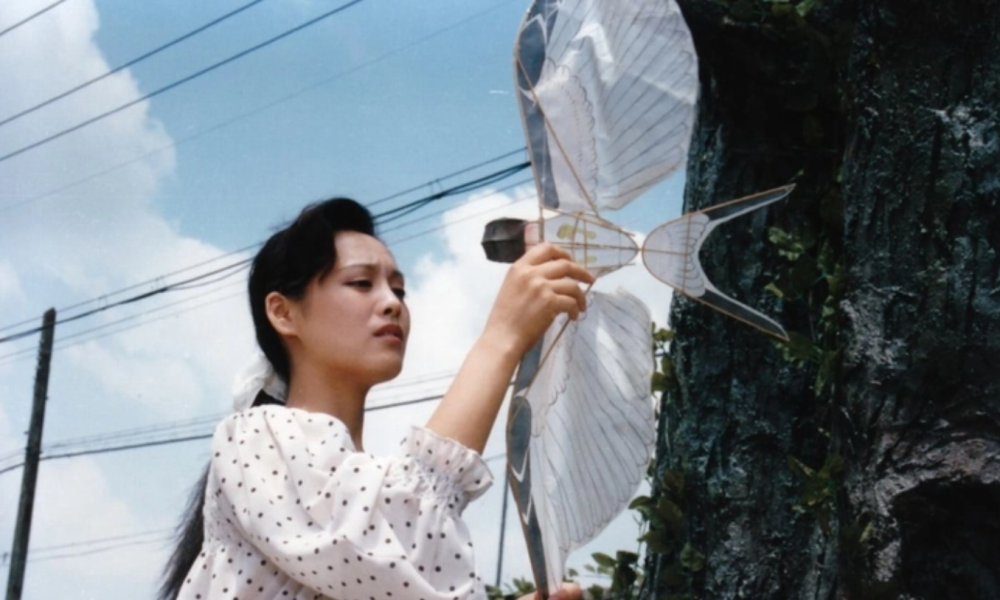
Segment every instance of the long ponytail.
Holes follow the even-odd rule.
[[[201,550],[204,534],[203,503],[209,475],[209,467],[206,466],[199,480],[191,490],[181,523],[176,532],[176,545],[170,557],[158,595],[158,600],[172,600],[176,598],[195,559]]]

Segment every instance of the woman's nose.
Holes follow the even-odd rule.
[[[384,315],[388,315],[399,314],[402,306],[402,303],[394,290],[387,286],[386,286],[383,300],[384,304],[382,311]]]

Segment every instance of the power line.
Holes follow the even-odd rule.
[[[432,212],[406,222],[397,226],[380,230],[378,234],[383,235],[410,227],[419,222],[424,221],[439,216],[450,209],[447,208]],[[531,182],[531,178],[509,184],[505,186],[495,189],[492,194],[475,200],[480,201],[498,194]],[[474,216],[479,216],[485,213],[478,213]]]
[[[116,329],[112,331],[80,339],[88,334],[108,329],[126,322],[135,320],[166,309],[217,293],[232,286],[225,286],[150,309],[62,337],[55,345],[55,350],[63,350],[78,345],[134,329],[143,326],[170,318],[233,298],[242,296],[246,293],[242,289],[237,292],[154,318],[146,319],[134,324]],[[15,362],[23,358],[29,358],[33,356],[34,350],[31,346],[5,355],[0,356],[0,366]]]
[[[173,532],[153,539],[143,540],[135,540],[102,547],[39,557],[28,557],[28,562],[41,562],[51,560],[66,558],[72,558],[106,552],[124,547],[128,547],[140,545],[157,544],[168,542],[173,538]]]
[[[384,224],[410,214],[430,203],[444,197],[456,195],[483,187],[502,180],[529,167],[531,162],[526,161],[513,166],[490,174],[428,196],[424,198],[381,213],[379,225]]]
[[[174,284],[164,285],[152,290],[73,315],[57,320],[56,325],[74,321],[117,307],[136,302],[174,289],[187,284],[195,282],[220,273],[247,265],[251,262],[251,259],[245,259],[200,275],[186,279]],[[17,340],[41,331],[43,327],[39,326],[0,338],[0,343]]]
[[[119,542],[152,535],[161,535],[173,532],[173,528],[164,528],[153,530],[129,534],[125,534],[87,540],[35,548],[31,550],[31,554],[49,552],[84,546],[114,542]]]
[[[18,22],[0,31],[0,37],[14,30],[49,11],[66,1],[67,0],[57,0],[57,1],[39,10]]]
[[[387,241],[388,245],[396,246],[436,231],[443,229],[452,225],[470,220],[500,210],[507,207],[496,207],[467,216],[450,222],[445,224],[423,230],[408,236]],[[515,201],[514,205],[529,200],[536,200],[536,197],[526,197]]]
[[[145,311],[105,324],[64,337],[55,346],[55,350],[62,350],[106,337],[122,333],[227,300],[244,294],[243,290],[213,300],[192,306],[155,318],[143,320],[128,326],[67,343],[70,339],[79,338],[86,334],[105,329],[122,322],[133,320],[172,306],[183,304],[221,290],[211,290],[203,294],[187,298]],[[504,207],[497,207],[478,212],[447,224],[427,229],[407,237],[389,242],[395,245],[423,236],[458,222],[463,222],[499,210]],[[8,364],[32,357],[34,350],[31,346],[0,356],[0,367]],[[421,216],[392,230],[402,229],[426,218]],[[525,183],[530,179],[497,189],[498,193]],[[174,289],[189,289],[203,285],[193,284],[187,287],[180,286]],[[529,197],[516,201],[515,204],[534,199]],[[485,196],[475,201],[482,201],[492,196]],[[445,211],[439,211],[433,214],[437,215]],[[217,280],[205,284],[218,282]]]
[[[342,78],[375,65],[389,58],[465,25],[498,9],[504,5],[508,4],[513,0],[504,0],[484,10],[401,46],[394,48],[372,59],[340,72],[268,103],[180,139],[164,145],[151,151],[41,194],[26,198],[20,201],[0,206],[0,213],[45,198],[108,174],[152,156],[165,150],[176,147],[228,126],[239,121],[261,113]]]
[[[86,334],[105,329],[122,322],[133,320],[164,309],[173,306],[185,303],[220,290],[211,290],[204,294],[184,299],[145,311],[105,324],[64,337],[55,346],[55,350],[62,350],[109,336],[115,335],[170,318],[236,297],[245,295],[242,290],[213,300],[192,306],[155,318],[142,320],[129,326],[119,328],[111,331],[70,342],[67,341],[83,336]],[[463,222],[503,208],[499,207],[478,212],[448,224],[430,228],[404,238],[392,241],[391,244],[397,245],[431,233],[458,222]],[[35,350],[31,347],[27,347],[7,354],[0,356],[0,367],[8,364],[32,357]],[[525,198],[517,201],[517,203],[533,199]],[[406,223],[399,228],[405,227],[413,223]],[[177,289],[191,289],[184,287],[178,287]],[[478,200],[485,200],[488,196]]]
[[[152,425],[148,425],[121,430],[96,434],[54,442],[46,445],[46,451],[50,452],[60,449],[71,449],[92,444],[119,441],[140,436],[147,436],[153,434],[172,434],[177,435],[179,431],[200,427],[217,422],[227,415],[229,411]],[[433,373],[418,377],[398,380],[378,386],[372,393],[373,395],[391,388],[414,388],[430,382],[454,377],[458,371],[452,370],[443,372]],[[24,452],[22,448],[0,457],[0,463],[14,459]],[[378,404],[368,407],[374,410],[387,405]]]
[[[97,303],[106,304],[109,299],[130,291],[158,283],[175,276],[238,254],[242,254],[263,245],[260,241],[212,258],[111,292],[58,309],[60,314],[91,304]],[[370,208],[421,189],[430,187],[474,170],[497,162],[523,152],[527,149],[523,147],[502,154],[447,174],[427,182],[376,200],[366,206]],[[0,327],[0,332],[37,321],[36,316]],[[391,230],[398,229],[406,225],[402,225]],[[4,343],[5,339],[0,339],[0,343]]]
[[[373,216],[377,224],[387,215],[392,219],[403,214],[407,214],[434,201],[473,190],[494,183],[528,168],[530,163],[524,162],[452,187]],[[78,320],[114,308],[135,302],[177,289],[185,289],[195,282],[235,269],[242,269],[249,265],[252,259],[248,258],[175,283],[165,284],[151,290],[113,302],[103,304],[97,307],[57,320],[57,325]],[[1,337],[0,344],[18,340],[41,331],[41,327],[37,326]]]
[[[386,390],[400,387],[413,386],[449,378],[453,378],[458,371],[450,370],[433,373],[428,373],[417,378],[395,381],[379,385],[372,389],[372,394],[378,394]]]
[[[105,303],[111,298],[135,289],[157,283],[166,279],[198,268],[237,254],[241,254],[249,250],[255,249],[261,243],[256,243],[220,255],[174,271],[119,289],[109,293],[57,309],[60,313],[70,311],[93,303]],[[0,327],[0,332],[36,321],[38,319],[33,317]]]
[[[82,449],[89,446],[119,442],[124,444],[126,439],[131,442],[140,441],[147,441],[154,435],[177,437],[183,432],[193,428],[200,430],[209,425],[216,423],[226,416],[226,412],[213,414],[184,420],[145,426],[65,440],[46,445],[46,452],[54,452],[61,449],[67,452]],[[17,454],[11,454],[3,459],[8,460]]]
[[[96,445],[105,445],[116,442],[121,444],[130,443],[164,437],[175,438],[190,434],[192,429],[198,432],[208,426],[218,422],[230,412],[226,411],[217,413],[151,425],[142,426],[66,439],[46,444],[44,451],[50,453],[60,450],[70,452]],[[396,395],[406,392],[398,388],[417,388],[429,383],[455,377],[457,371],[452,370],[397,380],[379,386],[371,392],[373,396],[393,388]],[[24,447],[0,456],[0,466],[17,460],[24,453]],[[369,406],[373,411],[397,405],[393,402],[386,404],[377,404]]]
[[[112,453],[151,447],[181,443],[192,441],[209,439],[213,437],[213,433],[206,434],[196,434],[108,446],[82,450],[70,450],[52,453],[43,451],[40,461],[79,457],[89,455]],[[365,412],[371,412],[413,405],[443,399],[443,394],[430,396],[364,408]],[[21,467],[25,463],[21,462],[0,468],[0,475]]]
[[[171,528],[165,529],[84,541],[28,550],[27,562],[42,562],[56,559],[77,557],[105,552],[131,546],[169,542],[173,537],[175,531]],[[82,546],[98,546],[67,552],[57,552],[62,549],[77,548]],[[8,553],[4,553],[0,558],[0,566],[5,565],[9,557]],[[150,539],[143,539],[155,534],[157,537]]]
[[[242,51],[151,92],[117,107],[23,147],[0,157],[0,163],[60,138],[128,108],[193,80],[261,49],[360,3],[365,0],[350,0],[349,2],[320,15],[267,40]]]
[[[370,204],[369,207],[378,205],[424,188],[428,188],[443,181],[472,171],[518,154],[526,152],[527,148],[523,147],[502,154],[461,169],[439,178],[410,188],[379,199]]]
[[[212,27],[238,14],[263,1],[264,0],[253,0],[193,30],[135,58],[115,68],[59,94],[8,117],[0,121],[0,127],[19,118],[34,112],[121,71],[199,34]],[[0,32],[1,36],[6,32]]]

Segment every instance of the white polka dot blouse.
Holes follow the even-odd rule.
[[[468,502],[482,494],[492,483],[492,474],[478,453],[417,426],[403,442],[403,456],[379,457],[356,451],[345,424],[330,416],[276,405],[248,409],[225,419],[215,431],[204,513],[205,543],[178,597],[182,600],[323,600],[446,600],[485,599],[485,589],[476,572],[472,543],[461,513]]]

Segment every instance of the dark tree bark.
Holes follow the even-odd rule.
[[[726,224],[713,234],[700,257],[716,287],[773,316],[795,334],[790,344],[782,343],[676,295],[671,324],[677,335],[669,352],[677,379],[663,399],[654,493],[675,503],[683,518],[651,551],[643,597],[744,598],[1000,598],[1000,169],[1000,4],[992,0],[834,0],[781,3],[759,0],[680,0],[700,56],[702,92],[688,166],[687,211],[795,181],[799,187],[785,203]]]
[[[848,467],[845,484],[845,518],[873,522],[873,534],[852,571],[855,586],[890,580],[901,594],[919,598],[1000,598],[1000,254],[1000,4],[991,1],[915,2],[893,0],[860,6],[850,65],[855,106],[850,148],[845,161],[847,292],[842,308],[844,360],[841,430]]]

